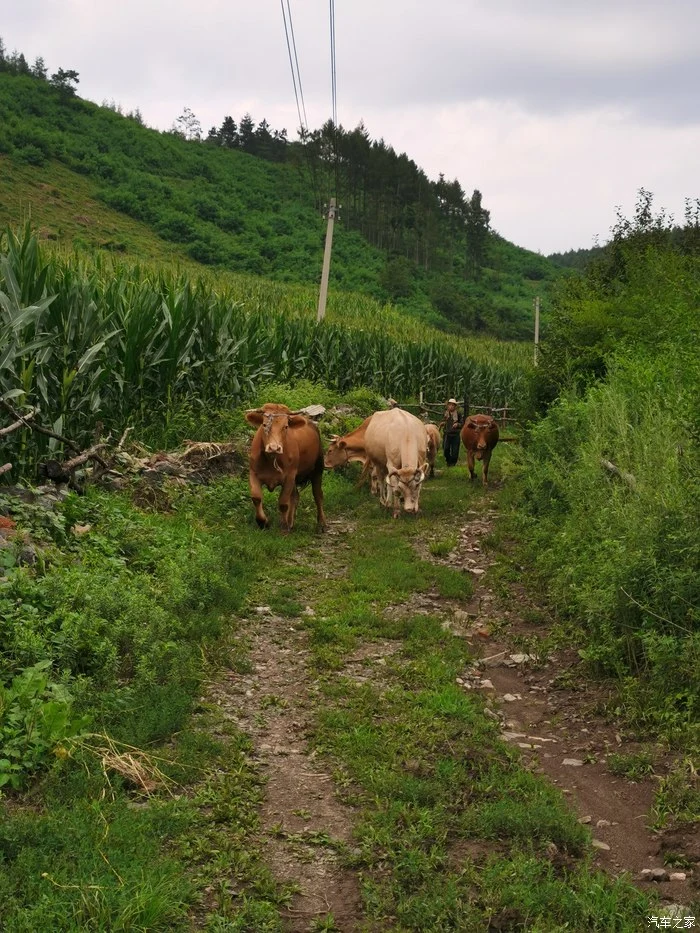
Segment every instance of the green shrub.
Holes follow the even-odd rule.
[[[49,679],[51,660],[43,660],[22,671],[4,686],[0,682],[0,788],[7,786],[18,790],[33,772],[47,765],[62,742],[79,734],[87,725],[88,717],[75,717],[72,710],[73,698],[65,687]]]

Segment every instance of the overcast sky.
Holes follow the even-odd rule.
[[[685,197],[700,197],[700,3],[693,0],[359,0],[335,0],[338,122],[350,129],[362,119],[371,134],[406,152],[432,177],[458,178],[466,191],[481,190],[494,229],[519,245],[546,253],[593,245],[594,237],[607,240],[617,204],[629,215],[639,186],[653,191],[656,204],[682,219]],[[229,114],[237,121],[246,111],[295,137],[298,123],[279,0],[0,0],[0,32],[7,48],[43,56],[50,70],[69,67],[80,72],[79,95],[96,101],[113,100],[128,110],[139,107],[147,124],[166,130],[187,105],[198,116],[205,131]],[[330,117],[329,3],[325,0],[290,0],[308,120],[312,129]]]

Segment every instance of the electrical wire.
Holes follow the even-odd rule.
[[[295,38],[292,16],[290,5],[290,0],[287,0],[287,9],[294,56],[299,94],[301,101],[301,105],[304,117],[303,129],[308,133],[308,120],[306,111],[301,78],[299,66]]]
[[[337,93],[336,70],[336,56],[335,33],[335,15],[334,0],[330,0],[330,40],[331,62],[331,86],[332,108],[332,120],[335,127],[337,124]]]
[[[304,122],[302,116],[299,98],[299,94],[297,88],[297,83],[293,61],[292,50],[287,22],[287,18],[285,13],[284,0],[280,0],[283,18],[285,34],[288,51],[289,60],[293,83],[295,97],[300,127],[304,130]],[[291,24],[291,13],[290,15],[290,26]]]

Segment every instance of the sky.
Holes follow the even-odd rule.
[[[700,197],[700,3],[693,0],[392,0],[335,0],[337,110],[339,123],[350,130],[362,120],[371,135],[406,153],[432,177],[458,178],[468,195],[478,187],[496,232],[519,245],[545,254],[590,246],[608,240],[618,206],[629,217],[641,186],[654,193],[656,205],[682,221],[685,199]],[[138,108],[149,125],[167,130],[187,106],[196,114],[205,132],[229,114],[237,121],[246,112],[295,138],[298,121],[280,3],[291,9],[308,123],[314,129],[331,116],[329,1],[313,0],[0,0],[0,32],[7,48],[22,51],[29,60],[42,55],[51,73],[59,67],[80,72],[79,95],[99,103],[112,100],[128,111]]]

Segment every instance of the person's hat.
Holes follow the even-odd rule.
[[[451,398],[448,400],[448,404],[457,404],[457,400],[455,398]]]

